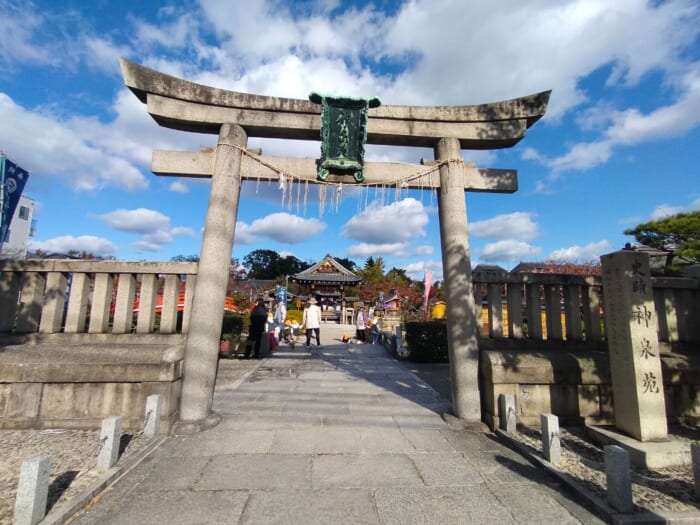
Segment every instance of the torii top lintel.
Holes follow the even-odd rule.
[[[142,102],[146,103],[148,112],[160,125],[179,130],[218,134],[223,123],[238,124],[252,137],[318,140],[321,128],[321,111],[319,106],[307,100],[264,96],[226,90],[202,85],[167,75],[121,58],[120,63],[125,83]],[[496,149],[512,147],[525,136],[526,130],[545,114],[551,91],[544,92],[509,100],[478,105],[462,106],[400,106],[384,105],[368,110],[367,144],[433,147],[440,138],[458,138],[462,149]]]

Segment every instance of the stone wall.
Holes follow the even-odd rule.
[[[614,408],[607,351],[582,351],[570,352],[559,350],[544,351],[500,350],[481,351],[481,390],[483,419],[493,431],[498,425],[498,398],[500,394],[514,395],[518,422],[533,427],[540,427],[540,414],[549,413],[559,416],[562,426],[585,423],[614,425]],[[697,424],[700,420],[700,356],[692,353],[667,353],[662,354],[662,368],[667,414],[670,422],[681,421]]]
[[[147,396],[159,393],[162,404],[159,431],[168,432],[178,417],[183,375],[184,346],[189,323],[197,269],[197,263],[150,263],[142,262],[63,260],[44,260],[0,261],[0,429],[50,428],[97,429],[105,417],[122,416],[124,429],[142,429]]]
[[[142,429],[147,396],[159,393],[162,401],[160,431],[166,434],[177,419],[182,379],[184,347],[184,337],[180,335],[155,337],[151,336],[124,335],[106,344],[100,337],[54,334],[46,337],[35,337],[25,343],[6,339],[1,342],[0,363],[0,429],[48,428],[99,429],[103,418],[121,415],[124,429],[138,430]]]

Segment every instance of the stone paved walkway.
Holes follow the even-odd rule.
[[[379,346],[340,344],[340,337],[347,327],[323,325],[321,340],[327,345],[307,351],[298,345],[293,352],[284,346],[272,357],[264,359],[245,376],[226,373],[226,367],[234,367],[241,362],[227,361],[219,375],[213,409],[223,417],[219,426],[197,434],[171,438],[70,522],[77,524],[205,524],[232,523],[329,524],[343,523],[380,524],[553,524],[602,523],[556,485],[553,479],[478,427],[471,429],[449,424],[440,415],[450,410],[449,402]]]

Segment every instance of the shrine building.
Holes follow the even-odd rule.
[[[324,319],[339,321],[344,318],[346,310],[346,292],[349,287],[357,286],[361,282],[361,278],[343,266],[330,255],[326,255],[322,260],[303,271],[291,276],[291,280],[302,287],[301,293],[315,297],[322,309]]]

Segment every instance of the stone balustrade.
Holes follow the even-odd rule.
[[[533,340],[550,341],[584,342],[593,348],[605,348],[599,344],[605,340],[605,322],[602,299],[603,290],[601,278],[597,276],[577,276],[550,274],[512,274],[503,272],[477,271],[473,275],[476,304],[482,304],[482,331],[486,348],[500,340],[525,341],[523,347],[530,347]],[[700,311],[697,307],[700,302],[700,280],[691,278],[653,277],[652,284],[656,313],[658,317],[658,329],[659,341],[665,350],[700,341]],[[530,322],[537,318],[541,322]]]
[[[188,329],[197,268],[197,263],[170,263],[64,260],[0,261],[0,428],[98,428],[103,418],[118,415],[123,417],[124,429],[137,428],[141,423],[141,411],[148,398],[157,395],[161,397],[161,410],[152,424],[158,431],[167,432],[178,417],[183,374],[185,340]]]
[[[0,261],[0,334],[52,334],[56,333],[123,334],[131,333],[144,334],[159,333],[164,334],[187,333],[197,267],[197,263],[140,262],[64,260],[37,260],[15,261]],[[178,327],[178,310],[182,311],[182,322]],[[186,283],[184,294],[180,293],[182,281]],[[159,294],[162,298],[161,305],[156,305]]]
[[[482,327],[480,375],[483,419],[494,429],[497,425],[497,401],[500,395],[513,396],[518,419],[529,425],[538,426],[541,413],[555,413],[567,424],[585,422],[607,424],[615,424],[611,376],[605,329],[602,280],[598,277],[565,276],[550,274],[512,274],[488,271],[473,273],[476,304],[482,303]],[[669,421],[700,422],[700,304],[700,280],[688,278],[651,278],[656,316],[665,398]],[[527,322],[539,318],[539,322]]]

